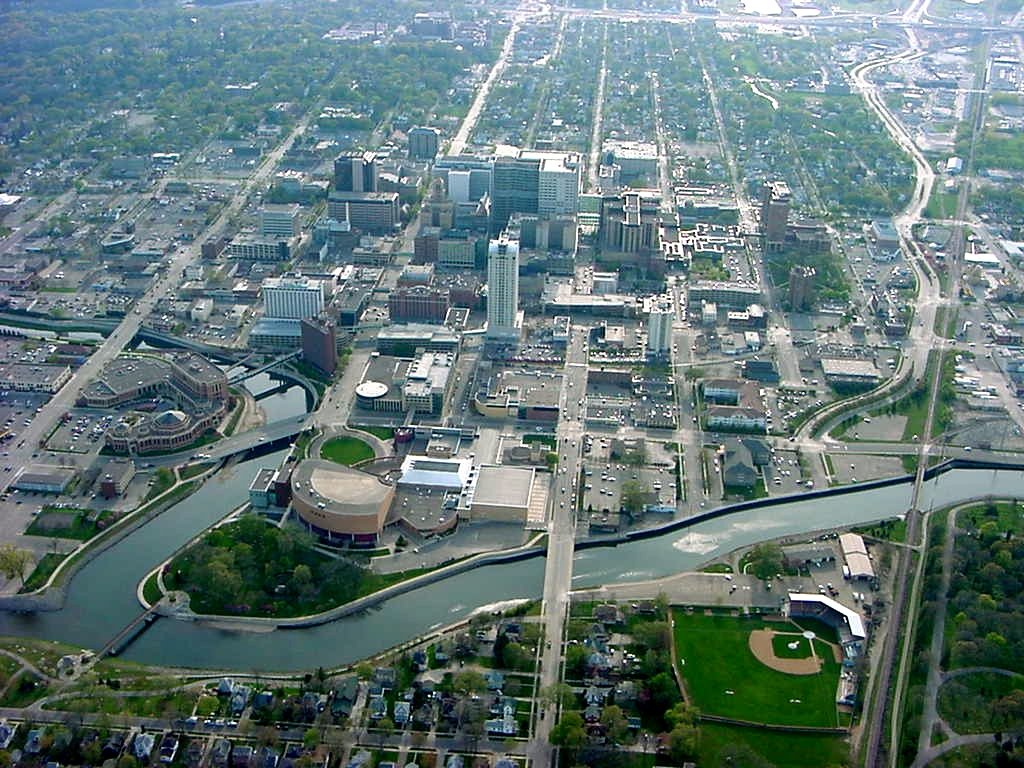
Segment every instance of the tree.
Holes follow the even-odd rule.
[[[302,592],[304,588],[312,582],[312,572],[309,566],[304,564],[295,565],[290,583],[292,590],[296,592]]]
[[[642,512],[651,495],[651,491],[647,483],[636,480],[628,480],[622,484],[621,495],[621,505],[630,515],[637,515]]]
[[[505,648],[503,654],[503,663],[505,668],[513,670],[520,670],[527,664],[527,655],[521,644],[514,642],[510,642]]]
[[[0,572],[8,579],[18,578],[23,586],[26,574],[33,561],[33,555],[30,550],[17,548],[12,544],[2,544],[0,548]]]
[[[565,657],[565,662],[566,676],[569,678],[578,679],[584,676],[587,656],[587,649],[581,645],[570,645],[566,648]]]
[[[303,736],[303,743],[306,748],[311,750],[316,747],[320,740],[319,729],[314,727],[311,727],[306,730]]]
[[[549,737],[552,744],[574,752],[586,742],[586,734],[582,717],[577,712],[571,711],[565,713],[559,721],[552,729]]]
[[[604,707],[601,713],[600,721],[605,730],[607,739],[613,744],[618,744],[623,740],[628,732],[628,722],[620,707],[616,705],[610,705]]]
[[[676,762],[680,763],[697,758],[699,749],[700,735],[698,727],[694,725],[680,723],[671,730],[668,737],[669,753]]]
[[[643,622],[636,625],[632,632],[634,640],[652,650],[664,650],[668,648],[669,628],[668,622],[662,621],[655,621],[653,622]]]
[[[473,670],[465,670],[456,674],[453,680],[453,689],[458,693],[465,695],[471,693],[480,693],[486,690],[486,681],[484,677],[480,672]]]
[[[554,683],[539,690],[538,698],[547,706],[564,708],[572,705],[575,701],[575,695],[571,687],[566,683]]]
[[[758,579],[765,580],[773,578],[777,574],[783,572],[785,564],[783,551],[778,544],[771,542],[766,542],[754,546],[748,554],[747,559],[749,565],[754,574]]]

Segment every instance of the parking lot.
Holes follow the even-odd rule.
[[[812,481],[803,475],[797,452],[779,450],[772,454],[772,461],[765,468],[766,487],[770,495],[780,495],[796,493],[807,488],[807,483]]]
[[[82,409],[74,409],[69,412],[69,418],[60,423],[47,442],[47,449],[55,451],[78,453],[85,453],[102,448],[104,435],[116,416],[107,412]]]

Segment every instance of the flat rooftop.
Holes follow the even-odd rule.
[[[486,465],[480,467],[472,499],[473,504],[497,506],[526,507],[529,503],[535,475],[535,469],[528,467],[518,467],[495,465]]]

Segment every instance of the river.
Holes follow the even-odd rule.
[[[539,597],[542,589],[544,560],[537,558],[510,564],[487,566],[427,586],[385,602],[375,610],[311,628],[258,633],[229,631],[187,622],[161,619],[124,653],[127,659],[152,664],[267,672],[329,667],[355,661],[464,617],[475,608],[502,600]],[[259,466],[277,466],[283,454],[277,453],[224,470],[191,496],[140,529],[84,567],[72,581],[64,610],[30,616],[0,614],[0,633],[43,637],[88,647],[102,647],[140,610],[134,588],[143,575],[185,541],[243,501],[252,475]],[[770,538],[840,525],[861,523],[903,513],[909,501],[909,483],[822,499],[812,498],[736,513],[678,531],[612,548],[588,549],[575,555],[575,587],[651,578],[696,568],[703,561],[743,545]],[[990,494],[1024,496],[1024,473],[1008,471],[953,470],[925,484],[922,507]]]

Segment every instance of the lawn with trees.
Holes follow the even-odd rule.
[[[190,597],[192,610],[201,614],[259,616],[285,618],[317,613],[345,603],[417,574],[420,571],[381,575],[362,567],[345,557],[331,557],[314,550],[314,537],[304,531],[291,528],[278,528],[255,516],[247,516],[210,531],[198,542],[172,561],[165,572],[164,582],[168,589],[186,591]]]

